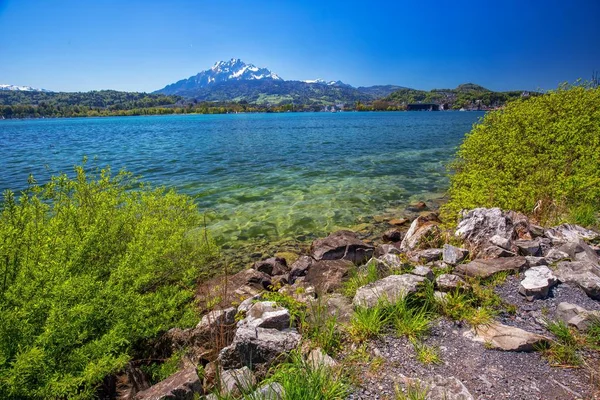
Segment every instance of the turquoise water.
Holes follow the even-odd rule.
[[[350,227],[368,216],[397,213],[412,201],[439,198],[447,188],[444,165],[449,160],[465,134],[483,113],[467,112],[387,112],[383,113],[308,113],[166,116],[0,121],[0,189],[23,190],[30,172],[42,184],[53,174],[68,172],[86,156],[101,166],[110,165],[115,170],[125,168],[156,185],[171,187],[195,197],[201,209],[209,211],[211,232],[221,241],[267,239],[302,239],[344,227]]]

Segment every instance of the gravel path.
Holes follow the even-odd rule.
[[[427,345],[439,347],[442,363],[437,365],[424,365],[416,359],[413,347],[407,339],[386,335],[368,344],[372,355],[383,359],[383,363],[379,369],[364,367],[361,384],[348,399],[394,399],[395,387],[403,376],[424,379],[434,375],[453,376],[461,381],[475,398],[495,400],[504,399],[539,400],[600,399],[598,378],[592,381],[589,370],[600,371],[599,353],[588,354],[589,368],[564,368],[552,367],[538,352],[528,353],[506,352],[488,349],[464,336],[469,328],[444,319],[438,319],[433,325],[430,334],[424,341]],[[560,285],[554,289],[551,297],[545,300],[528,301],[518,294],[519,277],[509,277],[505,283],[495,289],[503,300],[518,307],[514,315],[504,314],[497,317],[500,322],[540,334],[550,335],[540,322],[545,316],[552,317],[557,305],[564,301],[577,304],[590,310],[600,310],[600,302],[590,299],[578,288]]]

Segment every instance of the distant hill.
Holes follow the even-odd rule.
[[[218,61],[211,69],[203,71],[193,76],[169,85],[155,92],[168,95],[177,95],[202,101],[244,101],[260,104],[320,104],[353,103],[359,101],[367,102],[388,95],[401,87],[391,85],[356,88],[340,81],[325,81],[321,79],[300,81],[290,80],[284,80],[266,68],[260,68],[237,59],[232,59],[228,61]]]
[[[509,101],[517,99],[523,96],[535,95],[538,93],[532,93],[520,91],[495,92],[476,84],[470,83],[458,85],[456,89],[435,89],[428,91],[407,88],[403,88],[396,91],[381,99],[381,101],[397,105],[405,105],[415,103],[432,103],[442,105],[449,109],[457,109],[464,108],[469,109],[490,108],[502,106]]]

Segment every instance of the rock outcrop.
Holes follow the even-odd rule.
[[[508,258],[502,258],[481,260],[479,259],[472,261],[466,264],[461,264],[456,267],[455,272],[461,275],[485,278],[489,277],[499,272],[505,271],[516,272],[525,270],[528,266],[527,258],[523,257],[510,257]]]
[[[329,235],[328,237],[322,239],[318,239],[313,242],[311,246],[311,255],[316,260],[347,260],[359,264],[365,262],[373,256],[374,247],[365,243],[359,239],[356,233],[349,231],[339,231]]]
[[[371,307],[376,306],[379,301],[388,301],[393,304],[406,296],[417,291],[419,285],[424,282],[426,278],[410,274],[404,274],[402,275],[392,275],[359,288],[356,293],[353,300],[354,306]]]
[[[558,279],[561,282],[573,284],[579,287],[590,297],[596,300],[600,300],[600,266],[588,262],[576,261],[573,262],[563,261],[558,263],[554,274]]]
[[[556,319],[564,322],[568,325],[576,328],[581,331],[586,331],[588,328],[591,322],[596,321],[600,322],[600,311],[589,311],[584,308],[577,305],[565,302],[561,302],[557,307],[555,314]]]
[[[438,276],[435,280],[435,284],[437,289],[441,292],[450,292],[456,290],[467,291],[471,289],[471,287],[465,280],[460,277],[456,275],[450,274],[443,274]]]
[[[194,366],[190,366],[172,375],[166,379],[147,389],[136,394],[135,399],[138,400],[193,400],[199,395],[203,393],[202,382],[199,377]]]
[[[496,240],[500,239],[504,245],[498,247],[509,248],[512,240],[517,238],[511,213],[504,212],[498,208],[478,208],[469,211],[465,214],[459,224],[455,234],[466,242],[470,247],[472,251],[476,254],[486,247],[492,244],[491,239],[496,236]]]
[[[482,325],[474,329],[472,339],[479,342],[483,343],[488,347],[500,350],[507,351],[527,352],[534,351],[537,346],[548,341],[546,337],[526,331],[522,329],[511,326],[504,325],[496,322],[486,325]]]
[[[415,219],[406,233],[400,245],[400,249],[403,251],[409,251],[421,248],[426,248],[427,244],[429,240],[440,236],[439,220],[436,213],[428,213],[430,214],[420,216]]]
[[[219,355],[219,359],[221,366],[225,369],[240,368],[244,366],[250,367],[254,367],[258,364],[269,364],[275,360],[281,355],[289,352],[296,348],[300,343],[301,337],[295,329],[289,329],[282,331],[257,327],[243,326],[237,329],[235,336],[231,345],[222,349]]]
[[[461,248],[456,247],[449,244],[445,244],[443,248],[443,256],[442,258],[444,262],[450,265],[456,265],[462,262],[469,254],[468,250]]]

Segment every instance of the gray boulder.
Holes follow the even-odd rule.
[[[441,292],[448,292],[456,290],[462,290],[467,291],[471,289],[471,287],[465,280],[460,277],[456,275],[450,274],[442,274],[435,279],[435,284],[437,289]]]
[[[538,257],[543,255],[544,251],[549,249],[551,244],[550,240],[546,238],[541,238],[537,238],[532,240],[518,240],[514,241],[514,245],[517,247],[519,255],[526,256],[534,256]]]
[[[417,265],[410,273],[414,275],[420,276],[425,278],[431,281],[434,279],[434,274],[430,267],[419,265]]]
[[[600,239],[600,234],[591,230],[582,227],[577,225],[569,224],[564,224],[545,230],[545,236],[550,239],[554,242],[576,242],[580,240],[584,240],[591,241]]]
[[[316,260],[347,260],[356,263],[363,263],[373,256],[374,247],[365,243],[358,238],[356,233],[349,231],[339,231],[329,235],[328,237],[322,239],[318,239],[313,242],[311,246],[311,255]]]
[[[401,275],[392,275],[359,288],[353,300],[353,306],[374,307],[381,300],[388,301],[391,303],[395,303],[407,295],[417,291],[419,285],[426,281],[426,278],[410,274],[405,274]]]
[[[237,308],[232,307],[222,310],[215,310],[211,311],[203,316],[200,322],[197,324],[196,329],[200,331],[205,332],[220,330],[224,326],[233,326],[235,323],[235,316],[237,312]]]
[[[390,271],[397,270],[401,268],[403,264],[398,255],[389,253],[380,257],[371,259],[368,263],[374,262],[377,266],[378,271],[382,273],[389,273]]]
[[[264,301],[252,304],[249,308],[244,319],[238,322],[238,327],[247,326],[245,327],[255,328],[259,327],[267,329],[272,329],[283,330],[289,328],[291,324],[291,319],[289,310],[278,305],[274,302],[270,301]]]
[[[424,246],[426,246],[426,238],[439,237],[440,233],[439,223],[440,222],[436,214],[430,212],[429,214],[420,216],[415,219],[406,233],[400,245],[400,251],[408,251],[415,250]]]
[[[333,292],[341,287],[343,282],[347,280],[350,271],[353,266],[353,262],[346,260],[323,260],[312,262],[304,279],[305,283],[315,288],[316,292],[320,294]]]
[[[270,258],[256,262],[253,266],[253,268],[270,276],[283,275],[288,272],[287,262],[285,258],[275,257]]]
[[[461,275],[476,277],[486,278],[502,271],[508,271],[515,272],[524,270],[528,267],[528,263],[525,257],[512,257],[508,258],[503,258],[483,260],[478,259],[466,264],[461,264],[456,267],[455,272]]]
[[[341,323],[345,323],[349,322],[352,316],[353,312],[353,307],[351,301],[345,296],[336,292],[325,297],[324,304],[327,313],[331,316],[335,317],[337,321]],[[319,303],[314,306],[319,306]]]
[[[410,260],[417,263],[427,263],[435,261],[442,259],[443,253],[443,249],[435,248],[428,249],[412,252],[410,256]]]
[[[555,318],[564,322],[568,325],[576,328],[581,331],[586,331],[592,321],[600,321],[600,311],[589,311],[584,308],[577,305],[565,302],[561,302],[557,307],[555,314]]]
[[[450,265],[456,265],[463,261],[469,254],[468,250],[461,248],[456,247],[449,244],[445,244],[443,248],[443,256],[442,258],[444,262]]]
[[[559,261],[567,260],[571,261],[569,254],[556,248],[550,248],[544,257],[549,264],[551,264],[555,263]]]
[[[497,236],[502,239],[509,241],[517,238],[517,235],[511,213],[506,213],[498,208],[478,208],[469,211],[465,214],[459,224],[455,234],[469,244],[470,247],[476,254],[482,249],[490,245],[492,237]]]
[[[337,366],[337,362],[323,351],[322,349],[316,348],[309,353],[307,357],[307,362],[313,369],[317,369],[325,367],[329,368]]]
[[[534,351],[537,346],[548,341],[546,337],[526,331],[522,329],[511,326],[504,325],[494,321],[493,323],[476,327],[471,332],[467,332],[467,336],[470,336],[472,340],[483,343],[492,348],[505,351],[527,352]]]
[[[256,328],[245,325],[237,329],[235,336],[231,345],[222,349],[219,354],[219,359],[221,366],[225,369],[240,368],[244,366],[252,367],[258,364],[270,364],[281,355],[289,352],[294,349],[300,344],[301,336],[295,329],[288,329],[283,331],[258,327]]]
[[[492,245],[496,246],[509,251],[512,249],[512,240],[509,238],[504,237],[499,235],[494,235],[489,239],[489,243]]]
[[[550,290],[558,281],[549,268],[545,266],[535,266],[524,272],[525,278],[521,282],[519,289],[520,294],[526,297],[527,300],[532,301],[535,299],[543,299],[547,297]]]
[[[544,257],[526,256],[525,257],[530,267],[541,266],[545,265],[546,266],[550,265],[549,264],[548,260]]]
[[[596,300],[600,300],[600,268],[598,265],[587,262],[575,261],[573,262],[563,261],[558,263],[554,274],[558,279],[561,282],[573,284],[579,287],[590,297]]]
[[[282,385],[276,382],[271,382],[260,387],[248,397],[251,399],[260,400],[283,400],[285,396],[285,390]]]
[[[480,250],[477,254],[477,259],[492,259],[506,257],[513,257],[517,256],[517,254],[504,248],[494,245],[490,245]]]
[[[256,383],[256,379],[253,372],[246,366],[241,368],[222,371],[219,376],[221,395],[237,396],[243,393],[248,393]]]
[[[568,254],[570,259],[574,261],[583,261],[598,264],[600,260],[597,254],[587,243],[582,240],[577,240],[579,241],[574,241],[565,243],[559,246],[558,250]]]
[[[135,400],[193,400],[199,395],[203,393],[202,382],[198,376],[194,366],[190,366],[170,376],[166,379],[135,395]]]
[[[313,261],[311,257],[305,256],[301,256],[291,265],[291,269],[289,273],[288,278],[290,284],[293,284],[297,278],[303,276],[307,275],[309,269]]]
[[[395,255],[401,254],[401,252],[397,247],[392,244],[382,244],[378,246],[377,246],[374,252],[374,257],[376,257],[377,258],[387,254],[397,254]]]

